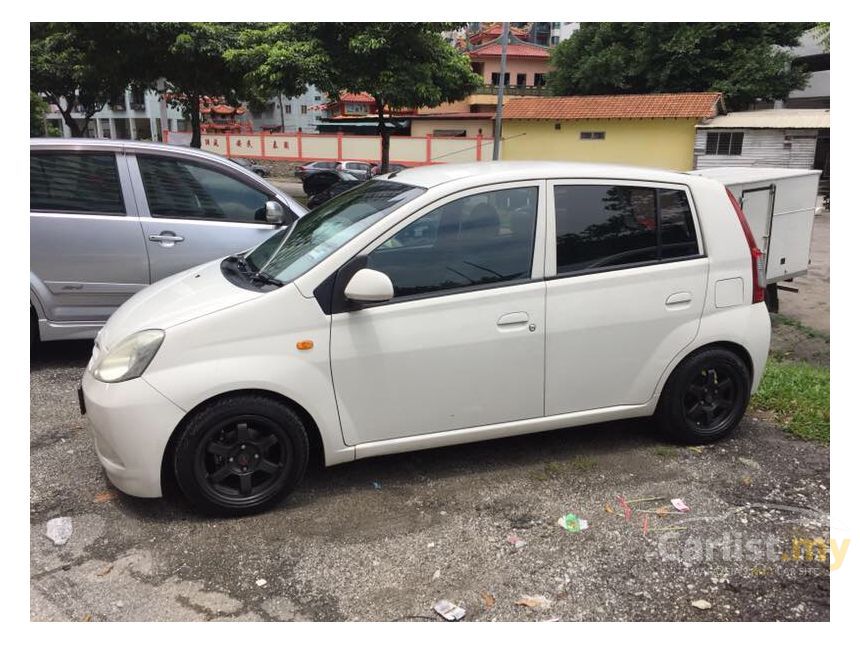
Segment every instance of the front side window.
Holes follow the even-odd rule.
[[[673,259],[698,255],[698,245],[691,211],[685,191],[631,186],[599,185],[555,186],[556,248],[558,275]]]
[[[521,187],[487,192],[457,199],[430,212],[401,230],[378,247],[368,257],[367,267],[383,272],[393,281],[395,298],[443,292],[482,285],[494,285],[530,279],[531,274],[538,195],[538,187]]]
[[[271,198],[266,194],[224,173],[196,163],[174,158],[138,155],[138,163],[151,215],[155,217],[185,218],[255,223],[266,223],[265,204]]]
[[[394,210],[422,194],[426,189],[400,183],[374,179],[363,184],[326,202],[303,217],[289,230],[281,230],[252,251],[246,258],[252,269],[262,271],[284,282],[290,282],[326,258],[363,231]]]
[[[32,211],[108,214],[126,214],[114,152],[94,154],[78,153],[30,152],[30,207]]]

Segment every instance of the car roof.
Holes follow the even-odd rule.
[[[187,156],[224,161],[227,157],[195,148],[162,143],[126,140],[73,138],[34,138],[29,141],[31,149],[41,149],[94,150],[128,151],[133,152],[155,152],[162,153],[166,151],[172,153],[180,153]]]
[[[620,165],[546,161],[489,161],[457,164],[439,164],[414,167],[397,171],[393,174],[378,175],[376,179],[389,179],[426,188],[431,188],[445,183],[472,178],[476,186],[505,181],[545,179],[616,179],[650,181],[676,183],[690,183],[690,175],[673,171],[642,167]]]

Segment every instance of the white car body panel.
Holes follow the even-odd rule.
[[[749,248],[723,186],[709,179],[675,173],[623,167],[530,162],[447,165],[403,171],[393,180],[428,188],[424,194],[394,210],[288,285],[266,292],[242,289],[224,279],[217,261],[172,277],[137,293],[109,320],[97,342],[106,349],[136,331],[155,328],[165,329],[164,343],[140,379],[107,385],[85,376],[84,395],[95,435],[109,437],[113,452],[125,434],[134,457],[133,477],[109,471],[116,486],[132,494],[157,495],[161,488],[161,463],[170,439],[186,414],[213,398],[239,391],[266,391],[297,404],[319,433],[327,465],[360,458],[653,414],[670,371],[694,349],[715,343],[732,343],[742,348],[751,361],[754,391],[762,376],[771,333],[765,304],[751,305],[752,272]],[[327,315],[313,292],[352,257],[379,244],[435,206],[462,194],[525,183],[541,187],[531,281],[376,305]],[[547,197],[553,184],[575,181],[609,182],[683,185],[691,198],[702,256],[682,261],[565,277],[555,277],[554,213]],[[742,280],[741,297],[717,307],[715,284],[720,280]],[[121,421],[113,411],[127,408],[139,419]],[[299,350],[298,341],[313,341],[311,350]],[[669,300],[677,293],[689,293],[689,299]]]

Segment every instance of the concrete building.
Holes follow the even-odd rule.
[[[135,91],[127,90],[124,95],[121,102],[106,106],[94,115],[86,128],[90,137],[100,138],[160,141],[161,137],[160,99],[155,91]],[[171,131],[180,131],[187,128],[182,111],[167,105],[167,128]],[[49,123],[60,128],[63,137],[71,137],[71,131],[54,105],[46,117]],[[82,126],[84,120],[82,116],[78,120]]]
[[[725,112],[721,94],[713,92],[668,94],[556,97],[510,97],[504,105],[502,158],[506,160],[557,160],[627,164],[690,171],[694,166],[693,151],[697,125],[704,120]]]
[[[830,55],[823,48],[816,35],[815,30],[810,30],[804,34],[798,47],[792,49],[792,53],[796,56],[793,64],[802,65],[812,73],[805,89],[792,91],[783,106],[787,108],[830,108]]]

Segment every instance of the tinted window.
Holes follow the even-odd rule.
[[[30,192],[31,210],[113,214],[125,213],[115,157],[114,153],[95,154],[42,153],[30,153]]]
[[[487,192],[459,199],[434,210],[400,231],[374,250],[368,258],[368,267],[386,273],[392,280],[396,297],[424,294],[479,285],[495,284],[528,279],[531,273],[538,193],[536,186]]]
[[[708,132],[706,139],[706,144],[705,155],[741,155],[742,153],[744,132]]]
[[[665,259],[699,255],[698,243],[691,209],[685,192],[677,190],[658,189],[658,196],[660,231],[660,258]]]
[[[617,186],[555,186],[557,265],[559,274],[594,268],[601,268],[657,260],[656,198],[654,189]]]
[[[151,215],[155,217],[172,217],[265,223],[265,203],[269,199],[268,195],[226,174],[195,163],[170,158],[139,155],[138,161]]]
[[[578,186],[555,186],[557,270],[559,274],[618,266],[698,255],[698,247],[692,215],[685,191],[623,186]]]

